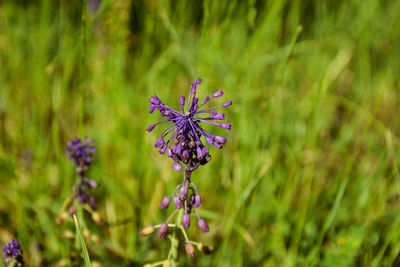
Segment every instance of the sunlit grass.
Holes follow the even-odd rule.
[[[399,156],[400,126],[399,111],[400,35],[399,30],[400,2],[368,0],[364,1],[239,1],[104,1],[97,12],[88,11],[86,26],[86,46],[81,50],[81,1],[45,1],[36,4],[31,1],[2,1],[0,5],[0,213],[0,240],[3,245],[14,236],[21,243],[26,261],[53,264],[70,258],[74,252],[83,265],[76,242],[65,237],[65,231],[75,229],[72,219],[61,226],[54,221],[75,180],[74,169],[64,152],[67,140],[84,135],[94,139],[97,150],[89,176],[101,184],[95,193],[104,223],[96,226],[87,215],[79,221],[102,241],[87,241],[90,259],[108,266],[134,265],[163,260],[168,255],[169,243],[154,236],[143,238],[137,234],[144,225],[162,221],[168,215],[157,207],[163,196],[172,190],[181,175],[170,171],[170,159],[158,153],[153,145],[158,134],[150,135],[144,129],[156,120],[148,114],[148,98],[155,93],[174,107],[179,107],[178,97],[186,94],[189,84],[199,76],[205,81],[198,90],[201,99],[221,88],[234,103],[226,114],[227,120],[233,125],[223,150],[211,149],[212,161],[192,174],[204,195],[201,216],[208,218],[210,233],[204,234],[193,228],[188,232],[216,248],[211,257],[200,254],[194,259],[187,259],[181,247],[181,260],[184,266],[194,262],[200,266],[336,266],[345,265],[368,266],[389,266],[399,264],[400,217],[399,208]],[[32,249],[32,242],[39,242],[44,250]]]

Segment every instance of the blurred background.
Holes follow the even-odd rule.
[[[155,93],[171,107],[179,107],[179,95],[187,96],[190,85],[199,76],[204,80],[198,88],[200,100],[222,88],[225,95],[213,102],[220,105],[230,98],[234,104],[226,110],[226,121],[233,124],[231,132],[211,126],[209,130],[228,138],[228,144],[221,150],[211,148],[212,161],[191,175],[201,191],[203,205],[199,212],[209,223],[210,232],[204,235],[194,226],[189,231],[190,238],[214,246],[214,254],[208,256],[199,252],[196,258],[188,260],[181,242],[180,262],[185,266],[400,266],[400,181],[399,170],[400,120],[399,116],[400,92],[400,1],[359,0],[228,1],[89,0],[85,1],[69,0],[2,0],[0,6],[0,241],[3,245],[12,238],[19,239],[28,266],[81,266],[83,262],[75,240],[75,230],[72,220],[57,225],[56,220],[76,178],[73,165],[64,152],[67,141],[77,136],[93,138],[97,151],[88,176],[101,185],[94,192],[104,224],[95,224],[87,213],[82,219],[86,231],[88,248],[92,260],[103,266],[136,266],[166,258],[170,243],[154,235],[144,238],[137,234],[144,225],[162,223],[172,210],[162,211],[157,207],[162,198],[172,192],[183,177],[170,169],[171,159],[157,152],[153,145],[163,130],[159,127],[150,134],[144,128],[160,120],[158,113],[148,114],[148,98]]]

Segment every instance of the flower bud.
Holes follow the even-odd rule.
[[[159,205],[161,209],[167,209],[170,203],[170,197],[164,197],[160,204]]]
[[[149,226],[145,226],[144,228],[140,229],[142,230],[138,233],[142,236],[146,236],[152,234],[154,231],[154,227],[151,225],[147,225]]]
[[[158,153],[164,154],[167,148],[167,146],[165,143],[158,151],[160,152]]]
[[[184,228],[189,228],[190,226],[190,215],[186,213],[183,215],[182,222],[182,224]]]
[[[201,148],[198,146],[196,150],[197,154],[197,158],[199,159],[203,158],[203,154]]]
[[[169,260],[165,260],[163,263],[162,267],[171,267],[171,261]]]
[[[185,248],[187,254],[189,258],[192,258],[196,256],[195,250],[195,246],[194,248],[193,244],[189,243],[186,243]]]
[[[155,95],[153,96],[151,96],[149,100],[150,103],[156,105],[162,104],[161,103],[161,102],[159,98]]]
[[[192,206],[196,208],[200,208],[201,206],[201,198],[199,194],[196,194],[194,197],[194,204]]]
[[[89,179],[88,178],[87,183],[90,188],[97,188],[98,187],[98,183],[96,181]]]
[[[89,204],[91,208],[95,210],[97,208],[97,204],[95,198],[92,196],[90,196],[89,199]]]
[[[176,162],[174,162],[171,167],[172,167],[172,169],[178,172],[182,170],[182,165],[180,163]]]
[[[230,131],[231,127],[231,124],[227,123],[224,123],[220,124],[222,128],[229,129]]]
[[[147,127],[146,130],[146,131],[150,132],[154,129],[156,125],[151,125]]]
[[[214,250],[214,248],[210,246],[200,243],[199,243],[197,247],[197,248],[205,254],[207,255],[211,254]]]
[[[184,106],[185,102],[185,97],[184,96],[180,96],[179,100],[181,105]]]
[[[187,194],[188,192],[188,188],[184,185],[183,185],[180,190],[180,198],[182,199],[186,199]]]
[[[208,155],[209,154],[209,150],[205,145],[202,149],[202,150],[204,154],[204,155]]]
[[[183,206],[182,202],[179,198],[175,196],[173,199],[175,205],[177,209],[179,209],[183,208]]]
[[[229,100],[222,106],[225,107],[232,105],[232,101],[230,100]]]
[[[220,90],[218,91],[212,95],[214,96],[212,97],[219,97],[223,95],[223,92],[224,91]]]
[[[188,157],[189,159],[189,151],[187,150],[183,150],[182,155],[182,156],[185,161]]]
[[[198,225],[202,232],[204,233],[209,232],[209,229],[204,219],[200,218],[198,221]]]
[[[154,145],[154,146],[158,148],[159,147],[160,147],[165,144],[165,143],[162,137],[156,141]]]
[[[162,223],[159,229],[158,234],[158,235],[160,238],[164,238],[168,230],[168,225],[167,223],[163,223],[163,225]]]

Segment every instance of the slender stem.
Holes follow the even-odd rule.
[[[183,226],[180,227],[180,228],[184,236],[186,241],[189,242],[191,241],[189,240],[186,232]]]
[[[80,80],[80,101],[79,122],[79,134],[81,135],[83,130],[84,106],[85,84],[86,64],[85,60],[86,50],[86,25],[87,9],[86,11],[87,5],[87,0],[83,0],[82,3],[82,8],[81,29],[81,59]]]

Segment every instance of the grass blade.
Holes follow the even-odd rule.
[[[83,253],[85,265],[87,267],[92,267],[89,255],[87,248],[82,231],[82,230],[78,221],[77,217],[74,215],[73,214],[75,224],[77,229],[77,231],[80,241]]]

